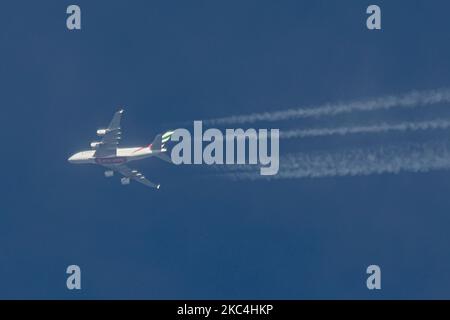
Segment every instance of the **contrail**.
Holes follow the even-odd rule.
[[[434,120],[417,122],[403,122],[395,124],[383,123],[371,125],[361,126],[346,127],[328,128],[306,129],[288,130],[280,132],[280,138],[290,139],[291,138],[298,138],[315,137],[335,135],[342,135],[364,133],[380,133],[394,131],[411,131],[435,129],[445,129],[450,128],[450,120],[445,120],[438,119]]]
[[[360,126],[351,126],[328,128],[298,129],[282,130],[278,136],[282,139],[316,137],[336,135],[343,135],[365,133],[382,133],[394,131],[404,132],[405,131],[417,131],[421,130],[444,129],[450,128],[450,120],[442,119],[433,119],[433,120],[410,122],[388,123],[384,122],[376,124]],[[244,130],[243,132],[235,132],[232,134],[225,133],[224,137],[219,137],[215,139],[221,141],[225,138],[233,139],[234,138],[245,138]],[[257,139],[266,138],[268,134],[270,137],[270,132],[265,134],[260,132],[258,136],[254,137]],[[193,138],[197,141],[203,141],[202,137],[198,138]]]
[[[273,121],[288,120],[298,118],[305,118],[327,116],[332,116],[345,113],[349,113],[355,111],[371,111],[383,109],[390,109],[396,107],[408,107],[425,106],[450,101],[450,89],[435,89],[437,90],[419,91],[414,91],[401,95],[392,95],[366,100],[356,101],[348,103],[327,104],[316,107],[301,108],[270,112],[259,113],[255,113],[244,115],[237,115],[207,120],[204,121],[205,124],[210,125],[239,124],[248,123],[253,123],[257,121]]]
[[[273,176],[261,176],[255,167],[247,167],[245,171],[236,171],[225,174],[225,177],[235,180],[285,179],[306,178],[334,177],[349,176],[363,176],[376,174],[391,173],[396,174],[400,172],[427,172],[433,170],[446,170],[450,169],[450,147],[449,143],[443,142],[432,142],[420,144],[412,143],[400,145],[388,146],[382,146],[331,152],[325,151],[319,152],[291,154],[280,159],[280,170],[278,174]]]

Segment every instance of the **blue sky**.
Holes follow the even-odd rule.
[[[124,107],[123,145],[145,145],[159,132],[174,128],[176,123],[247,113],[279,110],[336,101],[346,101],[449,86],[450,49],[448,17],[449,4],[445,1],[329,1],[76,1],[82,12],[82,31],[68,31],[65,24],[67,1],[16,1],[1,5],[0,20],[1,53],[0,76],[2,119],[2,200],[0,204],[0,298],[218,299],[405,298],[450,298],[450,254],[448,250],[450,221],[450,173],[444,171],[314,179],[258,181],[231,181],[210,175],[207,167],[173,166],[152,158],[135,164],[137,168],[163,185],[159,193],[136,184],[122,188],[117,177],[106,180],[100,167],[70,165],[66,160],[71,153],[88,148],[96,129],[106,125],[117,108]],[[448,130],[430,132],[370,135],[296,140],[280,145],[281,153],[358,146],[392,141],[448,140]],[[437,109],[376,112],[325,120],[328,125],[340,120],[355,123],[379,119],[420,119],[433,116],[450,117],[444,105]],[[375,3],[382,8],[382,31],[368,31],[365,26],[367,5]],[[82,291],[67,291],[65,268],[72,263],[82,267]],[[372,263],[382,268],[382,291],[367,291],[365,268]]]

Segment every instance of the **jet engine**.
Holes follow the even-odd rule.
[[[128,178],[121,178],[121,183],[122,185],[126,185],[130,184],[130,179]]]
[[[112,170],[108,170],[104,172],[105,177],[112,177],[114,175],[114,171]]]
[[[98,136],[104,136],[106,134],[107,130],[105,129],[98,129],[96,133],[97,133]]]
[[[96,149],[101,145],[101,142],[91,142],[90,145],[91,148]]]

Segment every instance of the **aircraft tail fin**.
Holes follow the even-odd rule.
[[[168,131],[162,134],[158,134],[154,139],[151,145],[151,149],[156,151],[164,148],[164,144],[168,141],[169,141],[171,136],[174,132],[172,131]]]

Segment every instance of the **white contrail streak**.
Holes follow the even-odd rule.
[[[321,106],[304,108],[292,109],[271,112],[255,113],[244,115],[235,115],[226,117],[207,120],[203,122],[208,125],[218,125],[233,124],[252,123],[258,121],[273,121],[288,120],[298,118],[305,118],[327,116],[332,116],[345,113],[349,113],[355,111],[371,111],[385,109],[390,109],[396,107],[408,107],[425,106],[445,102],[450,102],[450,89],[438,89],[426,91],[414,91],[401,95],[395,95],[387,96],[366,100],[356,101],[348,103],[326,104]]]
[[[304,138],[337,135],[343,135],[365,133],[382,133],[394,131],[404,132],[407,131],[415,131],[439,129],[446,129],[450,128],[450,120],[442,119],[433,119],[433,120],[410,122],[388,123],[384,122],[376,124],[360,126],[350,126],[330,128],[297,129],[284,130],[280,131],[279,137],[283,139]],[[237,138],[245,138],[245,134],[236,132],[233,134],[227,134],[223,137],[216,138],[216,140],[222,140],[226,138],[232,139]],[[257,139],[266,138],[267,134],[260,133]],[[202,141],[202,137],[195,140]]]
[[[412,143],[394,146],[380,146],[376,147],[332,152],[323,151],[319,152],[291,154],[280,159],[280,170],[278,174],[273,176],[261,176],[255,167],[250,167],[244,168],[252,170],[231,172],[224,175],[234,180],[282,179],[309,178],[350,176],[362,176],[387,173],[412,172],[427,172],[433,170],[446,170],[450,169],[450,144],[443,142],[433,143],[416,144]]]
[[[364,133],[380,133],[394,131],[413,131],[435,129],[445,129],[450,128],[450,120],[445,120],[438,119],[434,120],[417,122],[403,122],[395,124],[383,123],[371,125],[361,126],[346,127],[328,128],[306,129],[288,130],[280,132],[280,138],[290,139],[291,138],[298,138],[315,137],[335,135],[342,135]]]

